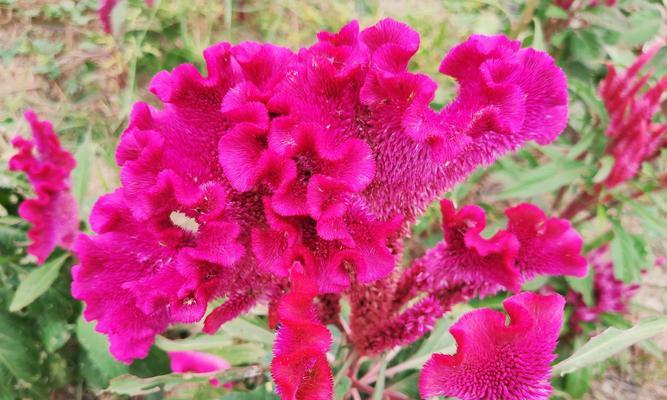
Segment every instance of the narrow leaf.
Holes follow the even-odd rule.
[[[28,275],[20,284],[15,293],[9,308],[10,312],[16,312],[27,306],[48,290],[56,279],[61,267],[69,254],[64,254],[59,257],[47,261],[44,265],[37,267],[32,271]]]
[[[667,317],[661,317],[659,318],[649,319],[642,321],[632,328],[625,330],[610,327],[600,334],[596,336],[576,351],[573,355],[557,364],[553,369],[553,375],[564,375],[597,363],[615,355],[632,345],[654,336],[662,332],[667,332]]]

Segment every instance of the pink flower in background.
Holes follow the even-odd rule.
[[[333,395],[333,375],[327,361],[326,354],[331,344],[331,335],[328,329],[318,320],[316,309],[313,301],[317,293],[317,287],[314,281],[303,272],[302,266],[296,262],[291,271],[291,290],[279,300],[277,307],[277,317],[280,325],[276,337],[274,348],[274,356],[271,366],[271,373],[282,399],[299,400],[324,400],[331,399]]]
[[[529,293],[522,293],[507,299],[502,303],[510,318],[510,323],[506,325],[506,316],[501,312],[489,309],[480,309],[465,314],[449,329],[457,343],[457,353],[453,355],[434,354],[424,367],[421,373],[419,384],[421,397],[450,396],[465,400],[547,400],[552,390],[549,380],[552,362],[555,358],[554,352],[563,320],[564,299],[556,294],[545,296]]]
[[[574,0],[554,0],[554,3],[558,6],[566,10],[570,10],[570,9],[574,3]],[[588,0],[588,7],[596,7],[600,5],[601,1],[599,0]],[[605,0],[603,5],[610,7],[616,5],[616,0]]]
[[[609,247],[605,245],[589,253],[588,259],[593,271],[593,304],[587,305],[582,294],[572,290],[566,295],[567,302],[575,308],[570,319],[570,324],[575,332],[581,332],[581,322],[594,322],[604,313],[615,313],[624,314],[628,312],[628,306],[631,300],[641,287],[637,284],[628,284],[614,277],[614,265],[609,258]]]
[[[647,87],[647,83],[651,76],[651,72],[644,75],[639,75],[640,70],[655,57],[659,50],[663,47],[663,43],[658,43],[638,57],[636,61],[624,72],[618,72],[612,65],[608,65],[608,74],[600,84],[600,95],[603,100],[609,116],[609,123],[605,133],[608,138],[608,142],[606,152],[614,157],[615,162],[610,173],[604,182],[605,187],[612,188],[631,179],[637,174],[643,162],[651,159],[657,156],[661,148],[667,144],[667,123],[658,124],[652,121],[653,116],[660,111],[660,101],[663,94],[667,89],[667,75],[661,77],[653,87]]]
[[[198,373],[221,372],[231,368],[230,364],[221,357],[207,353],[191,351],[180,351],[176,352],[169,352],[170,366],[172,371],[178,373],[185,373],[189,372]],[[219,381],[215,378],[211,378],[211,385],[215,387],[219,386]]]
[[[568,118],[565,77],[547,54],[529,49],[502,36],[474,36],[448,53],[439,69],[459,82],[459,97],[438,112],[429,107],[437,86],[429,77],[406,70],[419,45],[419,35],[405,24],[385,19],[362,32],[354,21],[335,33],[322,32],[317,43],[296,53],[275,45],[248,42],[233,46],[223,42],[204,51],[208,75],[203,76],[189,63],[155,75],[150,90],[164,103],[160,109],[137,103],[115,154],[121,170],[121,187],[99,199],[90,216],[94,235],[82,235],[74,247],[81,263],[73,269],[72,295],[86,303],[85,318],[98,321],[96,329],[110,336],[112,354],[126,362],[146,356],[155,336],[174,323],[191,323],[205,318],[204,330],[210,333],[259,302],[277,304],[284,290],[290,286],[290,271],[297,262],[316,295],[349,294],[351,298],[364,299],[368,289],[392,279],[409,227],[431,202],[478,167],[533,140],[546,145],[562,131]],[[274,376],[289,393],[300,390],[292,378],[308,371],[326,376],[324,352],[311,350],[297,369],[281,369]],[[567,228],[553,228],[538,217],[539,228],[516,233],[552,254],[552,238],[567,237]],[[431,297],[405,317],[414,327],[412,339],[430,330],[433,320],[424,313],[442,313],[439,301]],[[550,272],[564,260],[549,256],[554,265],[512,266],[520,274]],[[222,298],[223,303],[205,317],[207,303]],[[481,237],[473,247],[487,245]],[[517,288],[515,280],[505,284]],[[569,238],[564,245],[571,252]]]
[[[71,247],[78,233],[79,221],[76,203],[71,193],[70,175],[75,166],[75,160],[69,152],[62,147],[49,121],[40,121],[32,111],[26,111],[25,117],[32,129],[33,140],[17,137],[12,140],[12,145],[20,151],[9,160],[9,169],[13,171],[24,171],[37,196],[23,201],[19,208],[19,215],[32,224],[27,236],[33,241],[28,248],[28,253],[36,257],[39,264],[43,264],[57,245],[67,250]]]

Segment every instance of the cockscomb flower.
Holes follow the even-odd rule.
[[[212,354],[193,351],[177,351],[167,353],[170,360],[170,365],[172,372],[179,373],[186,373],[190,372],[197,373],[222,372],[232,367],[224,358]],[[217,387],[221,384],[216,378],[211,378],[210,382],[212,386]]]
[[[429,107],[437,86],[429,77],[406,70],[419,45],[419,35],[405,24],[388,19],[360,32],[355,21],[335,33],[320,32],[317,43],[296,53],[278,46],[248,42],[233,46],[223,42],[204,51],[208,75],[203,76],[190,63],[155,75],[150,90],[165,104],[160,110],[138,102],[117,148],[116,159],[121,169],[121,187],[100,199],[91,213],[91,225],[96,235],[80,237],[75,247],[80,263],[73,270],[73,296],[86,302],[85,318],[98,321],[97,330],[110,336],[112,354],[126,362],[146,355],[154,337],[173,323],[200,321],[210,300],[221,297],[225,301],[205,318],[204,331],[211,332],[259,302],[274,303],[288,284],[289,272],[296,261],[316,283],[318,294],[342,294],[385,278],[395,269],[408,227],[433,200],[479,166],[492,163],[496,158],[533,140],[541,144],[550,143],[563,130],[568,116],[565,76],[546,53],[520,48],[520,43],[501,36],[475,36],[451,50],[440,65],[440,71],[457,79],[460,95],[439,113]]]
[[[563,320],[564,299],[558,294],[543,296],[531,293],[522,293],[506,299],[502,304],[510,318],[510,323],[506,325],[506,316],[501,312],[490,309],[479,309],[463,315],[449,330],[457,342],[457,353],[453,355],[434,354],[424,367],[420,376],[419,386],[422,397],[449,396],[465,400],[547,400],[552,390],[549,380],[552,362],[555,358],[554,352]]]
[[[70,175],[75,166],[75,160],[69,152],[61,147],[58,137],[53,130],[51,123],[47,121],[40,121],[32,111],[26,111],[25,117],[32,129],[32,140],[19,137],[12,139],[12,145],[20,151],[9,160],[9,169],[13,171],[24,171],[37,196],[23,201],[19,207],[19,215],[32,224],[27,236],[33,241],[28,248],[28,253],[36,257],[39,264],[43,263],[57,246],[68,249],[72,246],[78,232],[79,222],[76,203],[71,193]]]
[[[520,204],[505,211],[508,220],[506,229],[499,231],[488,239],[481,236],[486,226],[486,217],[483,209],[474,205],[467,205],[457,211],[451,200],[441,200],[443,235],[445,239],[419,259],[414,260],[395,283],[382,282],[362,294],[351,295],[352,309],[351,321],[353,342],[362,354],[377,354],[398,345],[409,344],[431,330],[436,321],[455,304],[466,301],[478,296],[482,297],[494,294],[502,290],[518,292],[525,281],[540,275],[565,275],[583,277],[587,272],[587,261],[582,255],[583,240],[569,222],[563,219],[547,217],[538,207],[530,204]],[[405,305],[424,294],[423,298],[403,311]]]
[[[624,314],[628,312],[628,305],[633,297],[638,291],[640,286],[636,284],[628,284],[614,277],[614,264],[609,258],[609,248],[605,245],[589,253],[588,260],[592,268],[593,276],[593,304],[586,304],[582,294],[570,289],[566,296],[567,301],[573,308],[570,324],[575,332],[581,332],[581,322],[594,322],[604,313],[615,313]]]
[[[645,52],[624,72],[619,73],[612,65],[608,65],[608,74],[600,84],[600,94],[609,115],[609,122],[605,134],[608,138],[608,142],[606,152],[614,157],[615,161],[611,171],[604,182],[605,187],[612,188],[631,179],[637,174],[643,162],[655,158],[659,153],[660,149],[667,144],[667,123],[656,123],[651,120],[660,107],[661,97],[667,89],[667,75],[663,76],[655,85],[642,92],[651,76],[651,72],[640,76],[640,71],[658,52],[663,47],[663,43],[658,43]]]
[[[318,320],[316,307],[313,302],[317,294],[317,285],[303,270],[301,264],[295,263],[291,271],[291,290],[279,300],[277,307],[277,314],[279,326],[274,346],[274,356],[271,366],[271,373],[277,387],[277,391],[283,400],[324,400],[331,399],[333,394],[333,378],[331,369],[327,361],[326,354],[331,344],[331,335],[328,329]]]
[[[483,296],[503,289],[518,292],[525,281],[533,278],[538,275],[567,275],[581,277],[586,276],[587,266],[585,258],[581,255],[583,243],[582,239],[567,220],[547,217],[538,207],[530,204],[522,204],[505,210],[507,218],[507,229],[499,231],[488,240],[480,235],[486,226],[485,210],[477,206],[467,205],[456,211],[451,200],[443,200],[441,204],[443,220],[444,241],[428,252],[422,260],[424,270],[431,280],[432,290],[439,291],[452,288],[464,287],[468,290],[475,289],[475,295]]]

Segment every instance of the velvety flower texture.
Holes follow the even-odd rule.
[[[565,275],[583,277],[587,272],[587,261],[582,255],[583,240],[567,220],[547,217],[538,207],[530,204],[520,204],[505,211],[508,220],[506,229],[499,231],[487,240],[480,235],[487,225],[484,209],[474,205],[467,205],[457,211],[451,200],[442,200],[441,205],[443,220],[442,224],[444,240],[431,249],[422,257],[413,261],[396,282],[381,282],[363,296],[353,292],[351,297],[352,305],[351,326],[356,349],[363,354],[377,354],[398,345],[409,344],[431,330],[436,321],[455,304],[479,297],[491,295],[503,290],[518,292],[525,281],[540,275]],[[410,307],[400,312],[404,306],[419,297],[423,298]]]
[[[605,245],[589,253],[587,257],[593,271],[593,304],[589,305],[585,303],[582,294],[572,290],[566,294],[567,303],[573,307],[573,312],[569,322],[575,332],[581,332],[581,322],[595,322],[603,313],[618,313],[623,314],[628,312],[628,305],[641,286],[637,284],[628,284],[614,277],[614,265],[610,259],[609,248]]]
[[[28,253],[36,257],[39,264],[43,263],[57,246],[68,249],[72,246],[78,232],[79,221],[76,203],[71,193],[70,175],[75,165],[75,160],[69,152],[61,147],[58,137],[53,130],[51,123],[47,121],[40,121],[32,111],[26,111],[25,116],[31,127],[33,140],[17,137],[12,140],[12,145],[20,151],[9,160],[9,169],[13,171],[24,171],[37,196],[23,201],[19,208],[19,215],[32,224],[27,236],[33,241],[28,248]]]
[[[660,78],[656,84],[642,92],[651,76],[651,72],[644,75],[639,75],[640,71],[658,52],[664,45],[659,42],[637,58],[637,59],[626,71],[619,73],[612,65],[608,65],[608,74],[600,84],[600,95],[603,100],[609,116],[609,123],[605,133],[608,138],[608,142],[606,152],[614,157],[615,161],[611,171],[604,182],[605,187],[612,188],[634,177],[639,170],[643,162],[655,158],[659,153],[661,148],[667,146],[667,123],[660,124],[652,122],[653,116],[660,111],[661,96],[667,89],[667,75]]]
[[[212,354],[193,351],[178,351],[176,352],[169,352],[168,356],[170,360],[170,365],[172,372],[181,373],[191,372],[196,373],[221,372],[231,368],[231,365],[223,358]],[[219,381],[215,378],[211,378],[210,382],[212,386],[216,387],[219,386]]]
[[[331,335],[328,329],[318,320],[316,308],[313,302],[317,293],[317,287],[314,281],[304,273],[300,264],[296,262],[291,273],[291,289],[289,293],[282,297],[277,306],[277,316],[280,326],[278,330],[274,347],[274,356],[271,367],[271,373],[277,386],[277,391],[283,400],[326,400],[332,398],[333,390],[333,376],[326,357],[326,353],[329,349],[331,344]]]
[[[457,213],[451,200],[443,200],[441,204],[443,220],[444,241],[428,252],[423,259],[423,267],[432,281],[429,284],[435,292],[448,288],[464,287],[468,290],[475,289],[475,295],[482,296],[502,290],[519,291],[523,282],[539,275],[567,275],[579,277],[585,276],[587,271],[587,262],[581,254],[583,243],[582,239],[567,220],[547,217],[538,207],[530,204],[523,204],[510,208],[505,211],[508,220],[507,229],[499,231],[488,239],[482,237],[481,233],[486,228],[486,219],[484,209],[474,205],[463,206]]]
[[[450,396],[465,400],[547,400],[552,390],[549,380],[552,362],[555,358],[554,352],[563,320],[564,299],[558,294],[543,296],[531,293],[522,293],[507,299],[502,303],[510,318],[510,323],[506,325],[506,316],[501,312],[490,309],[480,309],[465,314],[449,329],[457,343],[457,353],[453,355],[434,354],[424,367],[420,376],[420,394],[425,398],[436,396]]]
[[[115,155],[121,170],[121,187],[98,200],[91,214],[91,226],[97,235],[81,237],[74,247],[81,263],[73,269],[73,295],[86,302],[85,318],[98,321],[96,329],[110,336],[112,354],[126,362],[146,355],[154,337],[173,323],[197,321],[204,317],[208,301],[221,297],[226,301],[206,317],[204,330],[209,333],[259,302],[277,302],[295,261],[316,282],[318,294],[341,294],[389,276],[397,263],[403,235],[428,204],[480,165],[484,165],[532,140],[547,144],[563,130],[568,115],[565,77],[546,53],[520,48],[520,43],[501,36],[476,36],[450,50],[439,69],[459,82],[459,96],[439,113],[429,107],[437,86],[428,76],[407,71],[408,62],[419,46],[419,35],[405,24],[388,19],[360,32],[355,21],[335,33],[320,32],[317,43],[296,53],[274,45],[248,42],[233,46],[223,42],[204,51],[207,69],[205,78],[190,63],[155,75],[150,90],[165,104],[160,110],[143,103],[136,104]]]

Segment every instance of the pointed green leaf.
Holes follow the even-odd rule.
[[[43,265],[37,267],[32,271],[28,275],[20,284],[17,289],[9,308],[12,313],[20,310],[30,304],[50,288],[57,277],[61,267],[67,258],[69,254],[64,254],[59,257],[49,260]]]
[[[610,327],[600,334],[596,336],[576,351],[573,355],[557,364],[553,369],[553,375],[564,375],[586,367],[602,361],[617,354],[630,346],[663,332],[667,332],[667,317],[658,317],[660,318],[648,319],[640,322],[632,328],[625,330]]]

